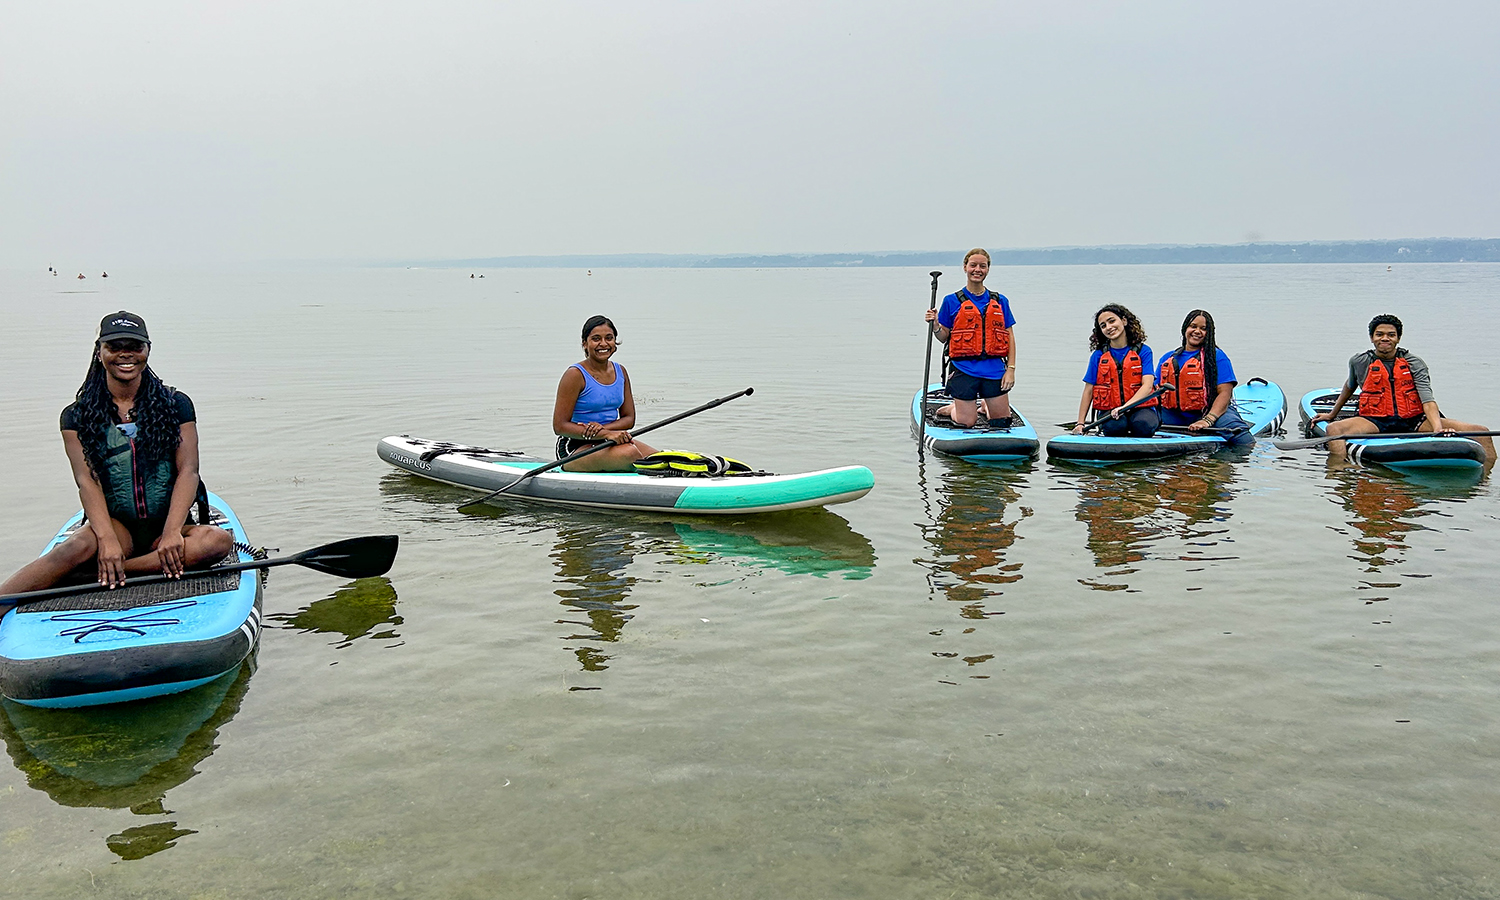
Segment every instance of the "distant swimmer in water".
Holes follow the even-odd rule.
[[[475,277],[475,276],[472,272],[469,278],[474,279]]]
[[[103,278],[107,278],[109,277],[107,272],[103,272],[101,276]]]
[[[558,438],[555,455],[560,459],[590,445],[614,442],[616,446],[590,454],[564,466],[569,471],[631,471],[636,460],[655,453],[656,449],[633,439],[629,431],[635,424],[635,407],[628,374],[624,368],[610,359],[618,349],[615,325],[605,316],[593,316],[585,322],[582,331],[584,359],[565,370],[558,387],[553,416],[553,429]]]
[[[80,273],[77,275],[77,279],[81,280],[86,278],[85,274]]]
[[[587,270],[587,275],[591,277],[592,273],[591,269],[589,270]]]

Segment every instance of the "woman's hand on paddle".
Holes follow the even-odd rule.
[[[1118,420],[1122,414],[1123,406],[1114,408],[1109,414],[1109,418]]]
[[[924,312],[924,320],[930,323],[935,322],[938,314],[936,308],[930,308]]]
[[[98,581],[101,586],[113,588],[123,583],[126,577],[124,569],[125,554],[118,538],[110,528],[109,533],[102,536],[96,535],[97,541],[96,554]]]
[[[627,431],[610,431],[606,430],[601,432],[597,437],[601,439],[611,441],[617,445],[621,445],[632,442],[632,435]]]
[[[1199,432],[1213,425],[1212,421],[1205,418],[1201,418],[1191,423],[1187,426],[1188,430],[1192,432]]]
[[[1084,423],[1081,421],[1071,429],[1071,434],[1080,435],[1084,433]]]
[[[162,574],[172,578],[180,578],[185,570],[184,558],[185,540],[180,529],[175,532],[171,530],[164,531],[156,543],[155,548],[161,563]]]

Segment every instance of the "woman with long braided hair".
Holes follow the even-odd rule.
[[[1233,404],[1232,392],[1237,380],[1229,358],[1217,345],[1213,318],[1206,310],[1196,309],[1189,312],[1182,323],[1182,346],[1162,358],[1157,373],[1157,384],[1171,384],[1174,389],[1161,397],[1162,424],[1186,428],[1195,433],[1211,427],[1228,431],[1225,437],[1230,444],[1254,443],[1248,424],[1240,417]]]
[[[99,584],[115,588],[129,575],[157,572],[179,578],[187,568],[214,563],[228,554],[233,544],[230,533],[206,524],[188,524],[188,517],[200,490],[196,414],[190,398],[164,383],[147,364],[151,343],[143,318],[123,310],[103,318],[85,381],[60,418],[63,440],[87,522],[53,550],[14,573],[0,588],[0,594],[48,588],[76,569],[94,561]]]

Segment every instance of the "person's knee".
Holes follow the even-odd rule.
[[[98,543],[93,531],[85,525],[51,551],[50,555],[69,568],[78,566],[94,558],[97,553]]]
[[[211,526],[194,526],[188,536],[189,541],[196,546],[196,551],[193,555],[197,562],[216,561],[228,555],[234,548],[233,536],[225,530]]]

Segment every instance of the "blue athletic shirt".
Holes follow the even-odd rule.
[[[1238,383],[1230,360],[1221,348],[1216,348],[1217,378],[1217,384],[1223,384],[1228,383],[1233,384]],[[1176,364],[1180,372],[1184,362],[1200,351],[1176,350],[1164,357],[1162,362],[1175,356],[1179,358]],[[1156,375],[1159,384],[1161,376],[1159,364],[1156,369]],[[1210,391],[1210,403],[1212,401],[1214,391]]]
[[[607,385],[599,383],[579,364],[572,365],[583,375],[585,385],[577,399],[571,418],[571,422],[580,423],[596,422],[604,425],[620,418],[619,412],[624,400],[624,388],[625,380],[623,367],[611,362],[615,373],[614,383]]]
[[[1150,374],[1154,377],[1156,370],[1153,353],[1149,345],[1143,344],[1136,348],[1141,360],[1143,376]],[[1098,365],[1103,351],[1094,351],[1091,355],[1083,380],[1087,384],[1097,384]],[[1122,366],[1130,347],[1120,349],[1106,348],[1114,358],[1117,366]],[[1128,396],[1124,399],[1129,400]]]
[[[972,377],[997,380],[1002,378],[1006,368],[1006,360],[999,358],[951,360],[952,365],[960,371]],[[962,301],[960,295],[967,298],[983,311],[988,304],[988,296],[975,296],[965,288],[960,291],[946,296],[943,300],[938,312],[936,323],[945,327],[951,329]],[[1003,311],[1006,327],[1012,326],[1015,321],[1010,308],[1008,299],[1003,295],[996,295]]]

